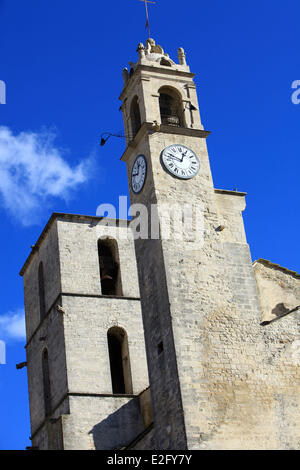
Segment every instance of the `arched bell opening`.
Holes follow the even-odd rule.
[[[170,87],[163,87],[159,89],[159,102],[161,121],[162,124],[177,127],[185,127],[184,118],[184,111],[181,97],[179,93],[174,89]]]
[[[135,96],[132,101],[131,103],[130,110],[131,129],[132,131],[132,138],[134,138],[141,126],[141,119],[140,110],[138,102],[138,96]]]
[[[100,239],[98,242],[98,251],[99,259],[100,275],[101,289],[102,295],[119,296],[123,296],[122,290],[121,275],[120,270],[119,259],[118,246],[116,240],[109,238],[105,239]]]

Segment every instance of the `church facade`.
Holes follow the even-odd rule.
[[[300,449],[300,340],[299,333],[300,275],[261,258],[252,264],[242,216],[245,206],[245,193],[214,188],[206,144],[208,133],[202,126],[195,84],[182,48],[178,49],[178,63],[174,62],[152,38],[138,45],[138,61],[123,71],[124,84],[121,97],[127,148],[121,158],[127,165],[130,200],[138,215],[130,221],[91,216],[53,213],[21,271],[24,283],[27,342],[26,346],[32,446],[38,449],[84,449],[88,450],[151,449]],[[190,231],[201,236],[189,236],[185,231],[177,234],[183,208],[192,215]],[[168,208],[176,213],[167,235],[163,234],[162,227],[169,215]],[[142,212],[147,233],[137,237],[137,224]]]

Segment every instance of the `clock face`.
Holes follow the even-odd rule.
[[[162,153],[162,161],[166,169],[172,174],[181,179],[190,179],[194,177],[198,172],[200,168],[199,160],[195,153],[190,149],[183,145],[174,144],[165,148]]]
[[[147,164],[146,159],[144,155],[139,155],[136,159],[134,163],[132,168],[131,179],[131,184],[132,190],[135,194],[139,193],[142,189],[144,185],[146,177],[147,171]]]

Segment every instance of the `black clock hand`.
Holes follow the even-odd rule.
[[[166,156],[170,158],[174,159],[180,162],[182,161],[182,160],[172,155],[168,154]]]
[[[182,151],[182,155],[181,162],[182,162],[184,157],[186,156],[187,152],[187,151],[183,152]]]
[[[139,175],[140,167],[141,166],[140,163],[137,162],[137,168],[138,166],[137,171],[137,173],[133,173],[132,176],[136,176]]]

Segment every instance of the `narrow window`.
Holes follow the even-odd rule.
[[[113,394],[132,394],[132,382],[130,364],[128,343],[127,334],[121,327],[111,327],[107,334],[110,363],[112,386]]]
[[[159,354],[160,356],[163,352],[164,350],[163,343],[162,341],[158,344],[157,349],[158,356]]]
[[[42,321],[46,314],[45,292],[44,279],[44,275],[43,264],[44,263],[40,262],[38,272],[39,295],[40,311],[40,321]]]
[[[51,397],[50,380],[49,367],[48,352],[46,349],[43,351],[42,362],[43,382],[44,402],[45,412],[45,416],[48,416],[51,412]]]
[[[161,119],[162,124],[178,127],[183,127],[183,116],[182,101],[178,93],[174,90],[170,88],[166,87],[162,87],[159,91],[160,95],[159,100]]]
[[[122,291],[121,278],[119,266],[118,246],[116,241],[112,239],[101,239],[98,243],[98,248],[100,271],[101,287],[101,291],[103,295],[109,295],[122,296]]]
[[[134,138],[141,126],[141,119],[139,106],[138,102],[138,98],[139,97],[135,96],[132,101],[130,109],[130,114],[132,133],[132,138]]]

